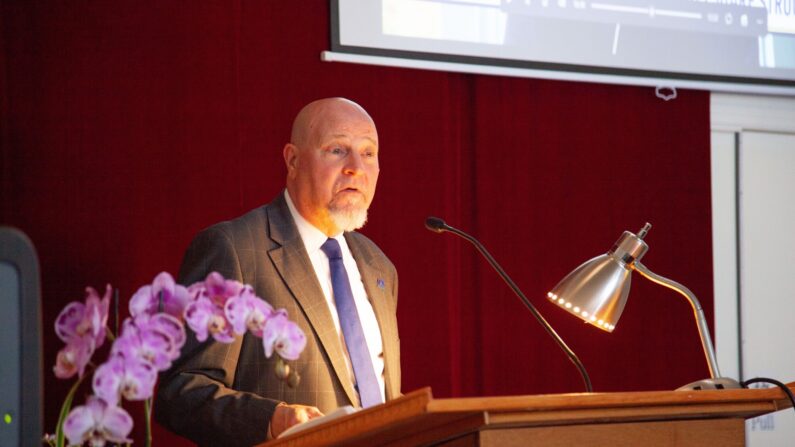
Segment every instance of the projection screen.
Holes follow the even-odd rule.
[[[658,86],[687,87],[726,91],[795,95],[795,0],[677,0],[655,1],[627,0],[331,0],[331,52],[323,52],[323,60],[363,63],[466,72]]]

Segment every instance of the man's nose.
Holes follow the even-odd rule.
[[[351,152],[349,157],[347,157],[346,162],[343,169],[343,172],[348,175],[361,175],[364,171],[364,164],[361,155],[355,152]]]

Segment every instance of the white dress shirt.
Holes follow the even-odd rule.
[[[340,245],[344,266],[346,270],[353,294],[355,304],[362,327],[381,393],[382,402],[385,401],[385,388],[383,346],[381,332],[373,309],[368,299],[357,264],[351,253],[344,237],[342,232],[333,237]],[[287,204],[308,254],[325,297],[344,351],[349,373],[355,384],[355,378],[340,325],[333,294],[329,260],[326,254],[320,248],[328,238],[325,234],[310,223],[297,211],[286,189],[285,196]]]

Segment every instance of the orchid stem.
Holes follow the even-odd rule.
[[[164,311],[164,294],[162,290],[161,290],[158,295],[158,312],[161,313]]]
[[[119,289],[115,287],[114,292],[114,317],[115,327],[114,334],[119,334]]]
[[[152,406],[152,397],[146,399],[144,403],[145,409],[146,435],[145,443],[146,447],[151,447],[152,443],[151,418]]]

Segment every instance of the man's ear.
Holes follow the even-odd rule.
[[[288,178],[295,178],[297,172],[299,159],[298,148],[293,143],[289,143],[285,145],[283,151],[283,155],[287,171]]]

